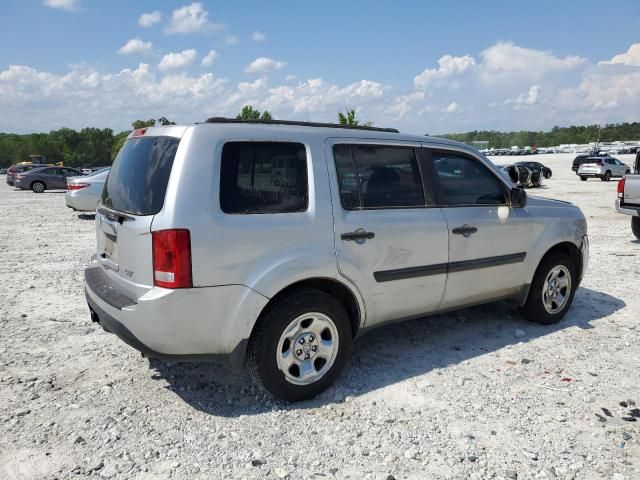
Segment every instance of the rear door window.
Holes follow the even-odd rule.
[[[308,210],[308,181],[306,148],[303,144],[290,142],[258,142],[228,142],[223,146],[221,162],[220,181],[220,205],[223,212],[230,214],[268,214],[302,212]]]
[[[414,148],[377,145],[355,145],[339,144],[334,146],[334,156],[338,178],[342,207],[348,210],[360,209],[425,207],[426,203],[419,166]]]
[[[115,159],[103,191],[101,199],[102,204],[117,211],[137,215],[153,215],[159,212],[163,207],[168,181],[180,139],[172,137],[141,137],[128,139],[123,146]]]

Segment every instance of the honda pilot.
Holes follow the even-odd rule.
[[[467,145],[442,139],[402,134],[390,129],[278,121],[243,121],[214,118],[200,124],[139,129],[131,133],[114,161],[98,205],[96,217],[97,251],[85,273],[86,295],[92,319],[146,356],[180,360],[215,360],[234,368],[247,368],[256,382],[277,398],[294,401],[311,398],[329,387],[348,362],[354,341],[366,330],[393,321],[415,318],[499,300],[512,300],[528,320],[548,325],[561,320],[569,309],[588,263],[587,223],[579,208],[568,203],[529,196],[480,153]]]

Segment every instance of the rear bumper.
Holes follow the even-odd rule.
[[[578,174],[579,176],[586,177],[602,177],[604,174],[600,172],[580,172],[579,170]]]
[[[616,199],[615,206],[617,212],[623,214],[633,216],[640,216],[640,206],[634,207],[627,205],[621,205],[620,199]]]
[[[107,331],[115,334],[129,345],[150,357],[186,361],[214,361],[235,369],[243,368],[245,350],[254,324],[268,299],[246,287],[238,285],[172,290],[155,287],[137,299],[129,298],[125,292],[120,291],[101,266],[95,264],[85,270],[85,292],[92,318]]]
[[[99,198],[86,195],[75,195],[68,191],[65,194],[65,200],[67,207],[71,208],[77,211],[88,211],[95,212]]]

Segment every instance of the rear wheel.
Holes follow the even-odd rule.
[[[631,221],[631,225],[632,231],[635,237],[640,240],[640,217],[632,217]]]
[[[550,171],[548,171],[544,173],[544,178],[547,179],[551,178],[552,174]]]
[[[606,171],[603,177],[601,177],[601,180],[604,181],[610,181],[611,177],[611,173],[610,171]]]
[[[33,182],[33,184],[31,186],[32,191],[36,193],[42,193],[45,191],[46,187],[44,183],[39,181],[35,181],[37,182]]]
[[[578,283],[576,268],[570,256],[562,253],[554,253],[543,259],[537,270],[532,283],[526,303],[520,310],[524,317],[533,322],[544,324],[552,324],[562,320],[572,303]]]
[[[276,303],[261,317],[249,343],[247,354],[247,367],[254,380],[276,398],[287,401],[298,401],[313,398],[331,385],[345,365],[351,352],[352,338],[349,318],[343,306],[333,297],[323,292],[310,289],[302,289],[294,292]]]
[[[580,180],[582,181],[586,181],[587,179],[587,177],[585,176],[580,176]]]

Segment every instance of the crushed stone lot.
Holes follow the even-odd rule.
[[[518,157],[539,161],[553,168],[553,177],[532,194],[570,201],[580,206],[588,219],[591,250],[589,269],[567,317],[557,325],[545,326],[528,323],[507,303],[497,303],[384,327],[360,337],[346,370],[333,387],[315,400],[292,405],[276,402],[252,385],[247,375],[232,373],[216,365],[162,362],[147,359],[90,320],[83,293],[83,270],[94,250],[94,219],[67,209],[62,192],[35,193],[13,189],[0,177],[0,432],[0,479],[57,479],[80,478],[147,479],[289,478],[294,479],[640,479],[640,243],[631,234],[630,217],[615,213],[616,182],[582,181],[570,170],[573,154]],[[514,157],[496,157],[495,163],[512,163]],[[632,156],[617,157],[632,166]]]

